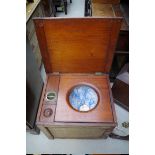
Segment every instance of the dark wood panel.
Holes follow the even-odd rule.
[[[112,88],[113,97],[115,101],[116,102],[126,109],[129,110],[129,85],[125,83],[124,82],[117,79],[116,79]]]
[[[47,74],[48,73],[56,72],[69,73],[81,73],[104,72],[109,72],[112,61],[113,55],[115,48],[121,24],[121,18],[82,18],[68,19],[70,18],[62,19],[48,18],[44,19],[35,19],[36,30],[41,51]]]
[[[129,31],[120,31],[119,37],[117,42],[116,51],[129,51]]]

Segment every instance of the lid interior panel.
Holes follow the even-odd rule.
[[[116,43],[120,28],[121,24],[121,18],[43,18],[39,19],[34,19],[35,23],[38,40],[40,47],[45,67],[47,73],[51,72],[70,73],[82,73],[105,72],[109,72],[112,61],[113,56]]]

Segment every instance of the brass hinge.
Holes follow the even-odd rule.
[[[105,75],[105,73],[99,72],[95,72],[95,75],[98,76]]]

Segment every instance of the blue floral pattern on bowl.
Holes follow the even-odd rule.
[[[95,108],[96,104],[97,106],[98,98],[97,94],[94,89],[89,86],[85,85],[79,85],[81,86],[76,86],[71,92],[69,96],[69,101],[72,107],[77,110],[80,111],[88,111],[94,108]]]

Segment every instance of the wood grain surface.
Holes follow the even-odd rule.
[[[113,17],[115,18],[42,18],[38,18],[34,19],[37,35],[45,68],[47,73],[57,72],[64,73],[84,73],[105,72],[109,72],[111,65],[116,44],[119,32],[121,25],[122,18]]]
[[[42,93],[42,96],[40,104],[38,113],[37,122],[48,122],[52,123],[54,120],[55,111],[57,100],[53,102],[54,101],[47,102],[45,98],[46,98],[46,94],[47,92],[53,90],[51,91],[55,91],[58,95],[59,80],[59,76],[55,75],[51,75],[53,76],[46,76],[48,77],[47,80],[46,88],[45,86],[44,89]],[[45,117],[44,114],[45,109],[47,109],[48,108],[52,110],[52,115],[49,117]]]
[[[57,104],[55,117],[55,121],[58,122],[114,122],[113,117],[110,100],[108,84],[106,76],[97,76],[91,75],[93,76],[75,75],[61,75],[60,80],[59,91]],[[99,98],[98,105],[92,110],[88,112],[80,112],[73,109],[69,103],[67,95],[69,92],[69,90],[79,84],[86,84],[94,88],[97,92],[99,96]]]
[[[35,25],[35,29],[39,45],[41,54],[42,56],[43,62],[45,67],[46,73],[51,73],[51,66],[49,58],[49,55],[46,42],[46,37],[44,31],[44,27],[42,22],[37,20],[34,20]]]
[[[92,122],[86,123],[88,122],[83,123],[75,122],[77,123],[73,122],[58,122],[52,121],[54,120],[50,118],[46,119],[48,118],[43,118],[43,113],[45,108],[49,106],[47,105],[52,105],[50,104],[45,104],[47,103],[43,101],[45,100],[45,95],[48,89],[49,91],[50,87],[49,85],[48,87],[48,84],[51,85],[51,83],[52,82],[53,83],[54,85],[55,81],[58,81],[59,80],[59,76],[57,75],[51,74],[47,74],[47,80],[45,84],[44,85],[44,86],[41,99],[40,101],[39,108],[37,116],[37,120],[36,122],[38,126],[52,127],[55,126],[53,127],[60,126],[69,126],[67,127],[72,126],[95,126],[109,128],[109,127],[114,128],[116,124],[115,120],[114,122],[105,122],[99,123],[101,122],[92,123],[94,122],[90,123]],[[111,106],[114,114],[115,109],[113,109],[113,104],[111,101]],[[88,76],[92,76],[92,74],[81,74],[85,76],[87,75]],[[110,100],[112,100],[112,96],[110,94]],[[108,75],[106,75],[105,76],[108,80]],[[116,119],[115,116],[116,115],[114,115],[114,119]],[[72,74],[66,74],[69,75],[74,75]],[[78,75],[82,75],[80,74],[75,74]],[[53,82],[52,81],[52,79],[54,80]],[[56,87],[58,87],[57,85]],[[58,79],[55,79],[56,78]],[[52,87],[53,89],[53,86]],[[109,87],[110,89],[110,86]]]

